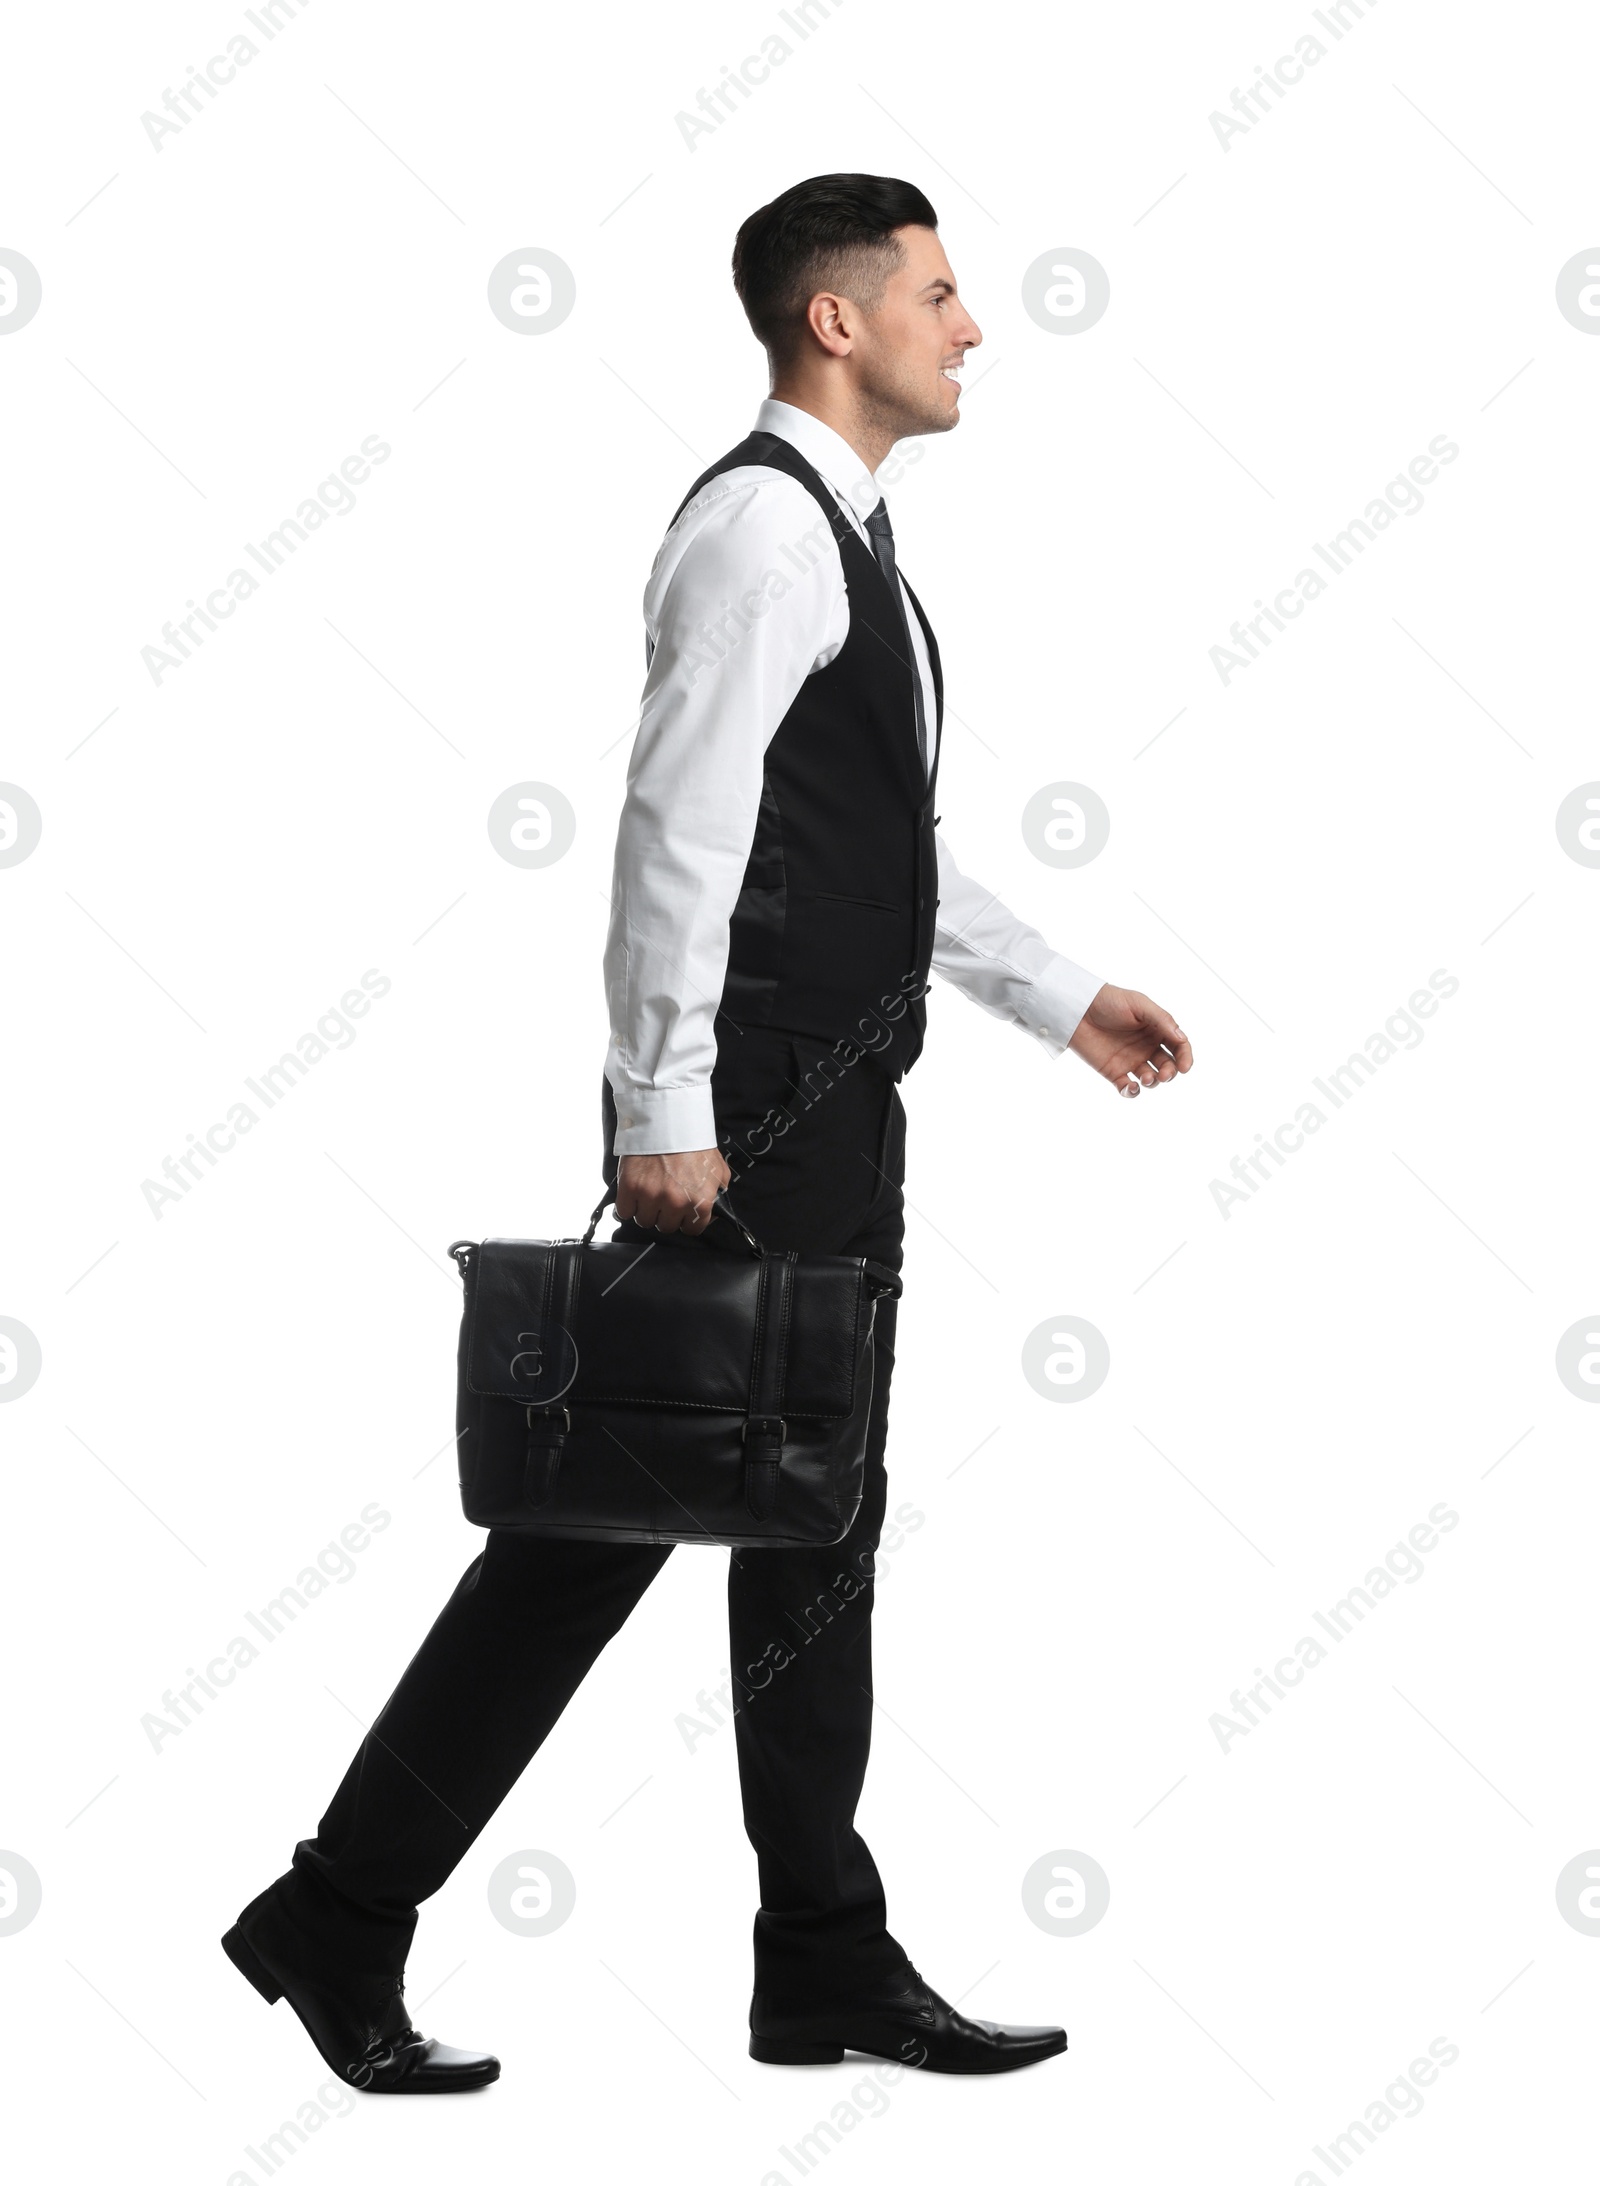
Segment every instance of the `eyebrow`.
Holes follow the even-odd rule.
[[[943,291],[952,295],[956,293],[954,283],[942,277],[938,278],[926,285],[920,293],[926,295],[939,291]]]

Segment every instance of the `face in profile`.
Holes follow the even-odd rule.
[[[967,351],[981,343],[982,333],[959,298],[955,278],[936,231],[912,225],[894,231],[904,259],[889,276],[877,305],[863,316],[852,352],[859,400],[872,419],[900,438],[947,431],[959,422],[960,372]]]

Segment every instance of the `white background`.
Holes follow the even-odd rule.
[[[1564,2174],[1589,2139],[1600,1944],[1559,1915],[1556,1874],[1596,1842],[1595,1414],[1556,1377],[1557,1339],[1600,1305],[1593,1255],[1594,873],[1560,848],[1556,806],[1595,776],[1596,343],[1556,310],[1557,271],[1595,243],[1592,28],[1576,9],[1378,5],[1226,150],[1207,118],[1315,25],[1308,7],[896,10],[848,0],[692,151],[673,117],[781,25],[774,5],[574,12],[310,5],[159,152],[139,119],[246,24],[234,5],[23,13],[5,38],[4,233],[41,272],[43,308],[1,348],[11,700],[1,773],[43,811],[39,849],[0,875],[8,1099],[0,1310],[39,1338],[41,1377],[5,1411],[6,1759],[0,1842],[43,1878],[39,1917],[0,1943],[12,2120],[29,2174],[224,2182],[329,2079],[284,2006],[269,2014],[216,1948],[238,1908],[284,1866],[480,1538],[460,1518],[451,1460],[457,1236],[570,1234],[598,1197],[605,896],[642,663],[639,597],[662,527],[693,476],[748,429],[765,377],[726,275],[738,221],[805,174],[864,168],[920,184],[984,335],[957,434],[929,444],[892,499],[901,557],[941,636],[950,702],[939,804],[957,855],[1072,957],[1173,1007],[1198,1057],[1188,1080],[1133,1102],[942,991],[912,1079],[907,1284],[890,1440],[891,1496],[926,1519],[883,1564],[875,1756],[861,1817],[912,1958],[974,2014],[1067,2022],[1069,2056],[1007,2080],[903,2079],[813,2160],[831,2178],[1201,2178],[1287,2186],[1439,2036],[1460,2056],[1359,2163],[1388,2180]],[[763,2181],[867,2073],[757,2068],[744,2053],[754,1881],[728,1727],[687,1748],[677,1722],[726,1666],[722,1554],[679,1551],[419,1929],[407,1983],[425,2030],[501,2053],[503,2081],[457,2105],[355,2104],[284,2159],[299,2180],[522,2175]],[[158,688],[139,656],[372,434],[393,452],[337,517]],[[1443,433],[1460,457],[1258,661],[1224,686],[1207,655]],[[371,967],[393,986],[335,1052],[157,1220],[141,1189]],[[159,1753],[140,1722],[372,1502],[393,1520],[300,1620]],[[1460,1522],[1305,1683],[1224,1753],[1209,1722],[1441,1501]],[[1210,1188],[1440,969],[1459,991],[1226,1220]],[[574,269],[578,306],[559,330],[519,338],[486,308],[490,267],[532,245]],[[512,1936],[487,1910],[491,1868],[538,1848],[573,1870],[577,1911],[546,1939]],[[1105,853],[1070,872],[1028,854],[1021,809],[1052,782],[1093,786],[1113,815]],[[1099,326],[1061,339],[1023,311],[1023,270],[1061,245],[1094,253],[1112,286]],[[1063,1313],[1105,1333],[1112,1372],[1088,1402],[1051,1405],[1022,1376],[1024,1338]],[[523,780],[559,787],[578,815],[571,852],[534,872],[494,853],[487,808]],[[1111,1909],[1086,1936],[1047,1934],[1023,1910],[1025,1870],[1071,1848],[1104,1866]]]

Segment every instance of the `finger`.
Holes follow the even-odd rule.
[[[1146,1020],[1173,1056],[1178,1071],[1185,1072],[1192,1066],[1193,1058],[1190,1042],[1171,1014],[1151,1003]]]
[[[1111,1081],[1122,1096],[1129,1098],[1136,1098],[1140,1090],[1139,1082],[1129,1073],[1125,1072],[1119,1076],[1115,1074],[1109,1074]]]

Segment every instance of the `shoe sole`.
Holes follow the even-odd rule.
[[[446,2094],[470,2092],[491,2084],[501,2075],[498,2059],[494,2071],[478,2081],[449,2083],[403,2080],[390,2086],[363,2085],[350,2080],[341,2067],[322,2052],[303,2016],[296,2010],[296,2016],[319,2054],[345,2085],[350,2085],[358,2092],[376,2093]],[[235,1925],[221,1937],[222,1948],[235,1967],[271,2006],[286,1994],[249,1944],[240,1927]],[[296,2009],[290,1998],[291,2010]]]
[[[840,2063],[850,2045],[806,2043],[777,2040],[751,2034],[748,2054],[757,2062],[786,2066],[813,2066]],[[854,2050],[854,2054],[881,2057],[910,2069],[960,2076],[986,2076],[1025,2068],[1067,2051],[1066,2039],[1059,2044],[1027,2056],[972,2063],[926,2063],[916,2066],[888,2051]]]
[[[841,2062],[845,2053],[844,2044],[812,2044],[789,2042],[751,2035],[748,2054],[757,2061],[770,2064],[793,2066],[823,2065]]]

